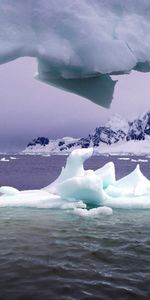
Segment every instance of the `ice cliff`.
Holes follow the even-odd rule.
[[[109,75],[116,74],[122,74],[130,72],[132,69],[143,72],[150,72],[150,4],[149,0],[111,0],[63,0],[63,5],[61,0],[0,0],[0,64],[5,63],[20,57],[28,56],[37,58],[38,68],[36,78],[56,87],[78,94],[96,103],[105,107],[109,107],[112,100],[115,83]]]

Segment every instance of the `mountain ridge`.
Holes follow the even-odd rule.
[[[140,115],[140,116],[129,121],[117,114],[111,117],[105,125],[96,127],[94,131],[86,137],[77,138],[67,137],[62,138],[54,140],[49,139],[46,137],[38,137],[37,139],[33,139],[27,146],[23,153],[35,153],[39,152],[60,153],[67,153],[71,152],[74,148],[83,148],[94,147],[95,151],[100,150],[104,146],[108,145],[109,146],[113,144],[118,144],[119,142],[140,141],[149,140],[150,136],[150,110],[148,112]]]

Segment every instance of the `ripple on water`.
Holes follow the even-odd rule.
[[[2,209],[0,212],[0,235],[1,239],[0,248],[0,264],[1,272],[0,283],[1,299],[27,299],[30,295],[30,299],[117,299],[121,300],[140,299],[149,299],[150,293],[150,273],[149,269],[150,263],[149,216],[150,218],[150,212],[128,211],[115,211],[113,216],[106,217],[102,216],[93,220],[84,219],[70,213],[54,210],[22,209],[9,209],[11,210]]]

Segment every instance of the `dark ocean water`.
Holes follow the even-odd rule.
[[[150,210],[113,210],[113,216],[99,216],[96,218],[84,218],[67,211],[48,209],[10,208],[5,208],[0,208],[0,299],[65,299],[69,300],[78,299],[106,299],[110,300],[115,299],[120,300],[137,299],[141,300],[150,299]],[[65,164],[66,157],[60,156],[47,157],[35,156],[15,156],[19,159],[6,162],[0,162],[0,185],[7,185],[15,187],[19,189],[36,189],[45,186],[54,180],[58,175],[62,166]],[[116,166],[117,179],[127,174],[135,168],[137,162],[118,160],[118,157],[103,157],[93,157],[85,163],[85,167],[93,169],[99,168],[107,162],[113,160]],[[149,161],[140,163],[142,172],[150,179],[150,159]]]

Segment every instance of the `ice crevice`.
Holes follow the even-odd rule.
[[[133,69],[143,72],[150,71],[150,5],[149,0],[125,0],[104,1],[102,0],[63,0],[63,6],[61,0],[54,1],[32,0],[23,1],[15,0],[0,0],[0,64],[8,62],[17,58],[27,56],[37,58],[38,66],[36,74],[36,78],[46,83],[62,89],[82,96],[104,107],[110,107],[116,82],[111,78],[110,74],[123,74],[128,73]]]
[[[116,208],[125,209],[150,209],[150,182],[141,172],[139,164],[136,167],[130,174],[116,181],[115,167],[113,162],[109,162],[102,167],[94,171],[92,170],[85,170],[83,165],[86,159],[88,159],[93,154],[93,149],[89,148],[87,149],[77,149],[73,151],[67,159],[65,168],[64,166],[59,176],[54,182],[40,190],[19,191],[14,188],[4,186],[0,188],[0,207],[5,207],[10,206],[17,207],[22,206],[26,207],[47,208],[54,208],[72,211],[80,216],[89,217],[97,216],[101,214],[112,215],[112,209]]]

